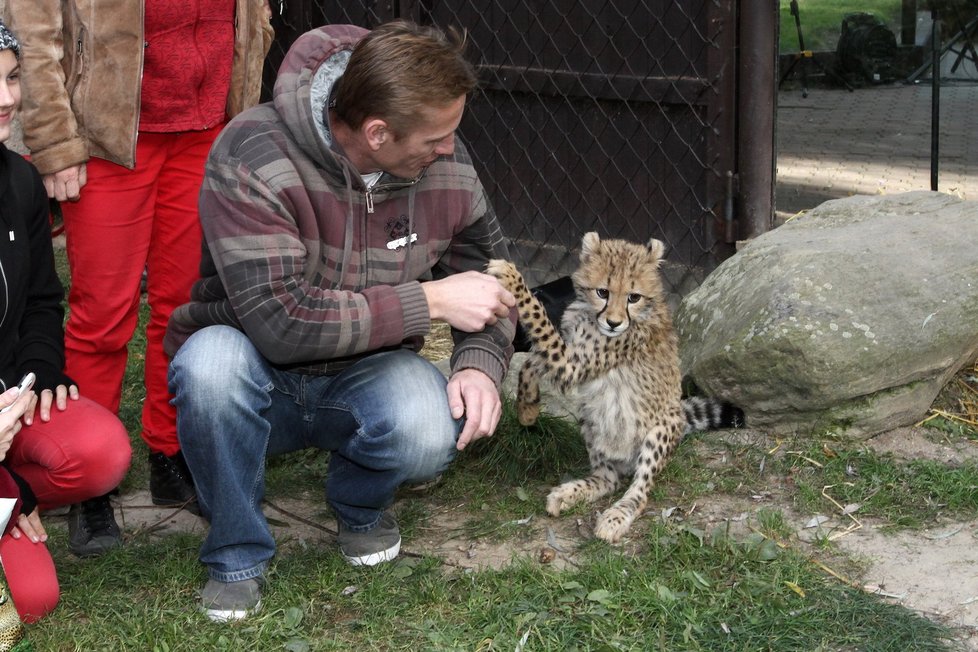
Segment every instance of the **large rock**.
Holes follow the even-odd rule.
[[[684,371],[701,388],[744,407],[749,423],[777,432],[808,432],[833,428],[852,437],[863,437],[920,420],[950,376],[978,354],[978,203],[939,193],[912,192],[886,196],[860,196],[830,201],[756,239],[713,271],[699,288],[685,297],[676,315]]]

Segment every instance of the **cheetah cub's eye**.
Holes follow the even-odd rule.
[[[627,297],[627,303],[632,304],[639,302],[643,298],[641,294],[635,293],[629,293]]]
[[[606,300],[609,296],[609,292],[607,288],[595,288],[595,292],[599,299]]]

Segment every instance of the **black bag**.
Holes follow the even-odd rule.
[[[872,14],[861,12],[846,13],[843,18],[840,37],[837,44],[835,64],[838,72],[849,81],[855,84],[878,84],[892,81],[899,76],[895,68],[897,45],[895,34],[878,18]]]
[[[544,307],[547,314],[552,323],[559,329],[562,316],[567,307],[573,302],[576,296],[571,277],[565,276],[531,289],[532,294],[538,298]],[[515,352],[526,352],[530,350],[530,342],[521,323],[518,323],[514,340]]]

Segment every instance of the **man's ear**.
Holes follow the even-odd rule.
[[[378,118],[368,118],[363,124],[362,129],[369,148],[373,151],[377,151],[391,136],[391,131],[386,121]]]

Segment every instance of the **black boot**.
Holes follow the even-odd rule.
[[[71,506],[68,514],[69,538],[69,549],[79,557],[88,557],[97,556],[122,545],[121,532],[115,520],[113,508],[107,494]]]
[[[150,475],[150,489],[153,505],[183,507],[192,513],[200,516],[193,479],[181,452],[177,452],[174,456],[167,456],[162,453],[150,453],[149,457]]]

